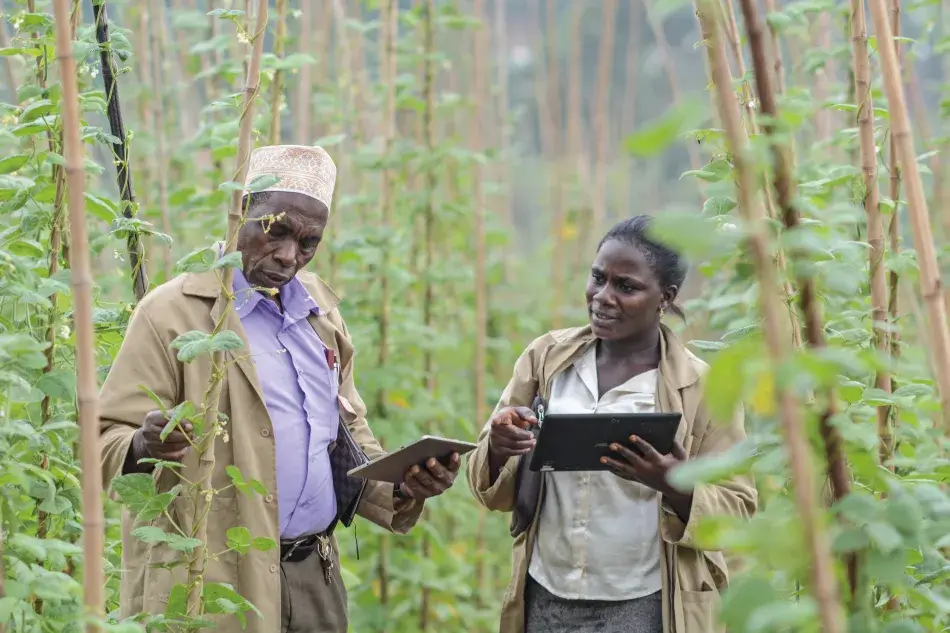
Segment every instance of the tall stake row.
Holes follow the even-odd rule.
[[[60,70],[62,86],[62,118],[67,188],[67,202],[72,242],[70,250],[71,281],[73,290],[78,408],[78,419],[80,430],[80,458],[82,469],[83,543],[84,560],[83,571],[84,601],[87,633],[101,631],[100,623],[104,610],[104,577],[103,564],[105,526],[102,499],[102,471],[100,467],[98,394],[96,349],[93,322],[93,282],[90,269],[88,237],[85,223],[84,166],[76,63],[73,55],[70,0],[54,0],[54,15],[56,35],[56,55]]]

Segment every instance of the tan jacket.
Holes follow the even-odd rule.
[[[685,524],[665,504],[661,510],[660,525],[662,556],[664,633],[711,633],[720,629],[715,622],[715,609],[721,592],[728,584],[728,570],[722,552],[696,550],[695,526],[702,519],[715,515],[751,516],[756,509],[757,494],[751,477],[742,476],[722,485],[699,485],[695,490],[689,522]],[[709,420],[702,402],[703,394],[700,376],[708,367],[682,345],[665,326],[662,331],[658,411],[679,412],[684,416],[677,435],[691,458],[728,449],[745,437],[742,410],[727,424],[718,424]],[[511,380],[502,395],[495,411],[510,406],[530,406],[537,393],[548,398],[553,377],[567,368],[595,342],[590,326],[551,332],[535,340],[516,362]],[[512,512],[515,505],[515,474],[519,458],[513,456],[505,465],[494,483],[490,482],[488,445],[489,427],[486,423],[468,465],[469,485],[478,501],[490,510]],[[540,515],[539,510],[531,527],[515,539],[513,545],[511,581],[502,606],[500,633],[524,633],[524,594],[526,579]],[[540,506],[543,501],[544,487],[542,482]]]
[[[225,327],[241,335],[246,347],[227,353],[227,376],[220,400],[220,411],[228,416],[227,433],[216,440],[212,486],[220,491],[213,499],[208,535],[209,552],[219,554],[204,571],[205,582],[228,583],[260,610],[262,619],[249,612],[245,630],[234,616],[220,616],[218,632],[272,633],[280,628],[280,591],[279,548],[240,555],[227,551],[226,530],[236,526],[247,526],[252,536],[279,540],[274,436],[243,327],[237,314],[231,309]],[[134,431],[142,425],[146,412],[157,408],[141,387],[147,386],[169,407],[187,400],[200,404],[210,376],[210,358],[205,355],[188,364],[180,363],[169,345],[179,335],[194,330],[210,332],[225,303],[216,273],[184,274],[151,291],[136,307],[125,338],[100,394],[103,480],[106,486],[121,472]],[[144,611],[151,614],[164,613],[174,575],[183,580],[187,566],[164,568],[156,566],[182,559],[181,554],[163,544],[147,545],[131,534],[135,518],[125,509],[122,515],[122,571],[120,595],[120,616],[127,617]],[[366,408],[355,387],[353,377],[354,350],[338,308],[339,298],[314,274],[302,272],[297,275],[323,312],[307,318],[325,345],[334,350],[341,363],[340,414],[355,440],[371,458],[384,452],[365,421]],[[393,484],[369,483],[357,513],[392,532],[405,533],[417,522],[424,504],[399,500],[394,508]],[[248,481],[258,479],[268,491],[266,495],[239,493],[232,485],[224,467],[234,464]],[[180,526],[192,525],[195,512],[185,494],[174,501],[170,511]],[[154,475],[160,492],[179,484],[178,477],[167,469]],[[185,456],[182,474],[192,480],[198,464],[194,450]],[[173,532],[166,518],[160,517],[151,524]],[[345,609],[345,605],[328,605],[328,608]]]

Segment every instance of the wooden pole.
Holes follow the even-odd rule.
[[[225,373],[224,351],[214,352],[210,382],[203,398],[205,430],[197,445],[198,465],[194,481],[198,484],[193,492],[197,518],[193,536],[199,541],[188,567],[188,586],[187,613],[191,618],[199,617],[203,611],[202,592],[204,584],[203,573],[207,555],[208,520],[214,495],[211,478],[215,467],[215,443],[219,424],[218,405]],[[245,83],[239,129],[237,163],[233,181],[244,183],[253,141],[252,133],[253,108],[260,86],[260,69],[265,31],[268,17],[268,0],[258,0],[255,30],[252,36],[252,48]],[[228,213],[227,232],[224,255],[235,252],[238,233],[244,220],[243,189],[233,191]],[[227,302],[214,326],[215,333],[222,330],[232,306],[233,267],[224,267],[221,273],[221,287]]]
[[[271,89],[271,118],[270,145],[280,145],[281,131],[281,110],[283,99],[284,81],[283,70],[277,69],[274,73]],[[286,41],[286,26],[287,0],[276,0],[276,6],[278,14],[275,31],[274,46],[274,54],[278,63],[283,60]],[[311,9],[305,6],[302,11],[307,14]],[[298,130],[298,134],[306,133],[306,130]],[[311,95],[307,95],[308,100]]]
[[[900,249],[900,234],[899,230],[901,183],[901,171],[897,147],[893,136],[891,134],[889,146],[890,194],[894,206],[889,225],[889,242],[890,256],[895,258]],[[888,313],[891,361],[893,365],[900,356],[900,335],[898,326],[899,316],[899,275],[894,269],[889,272]],[[894,467],[892,460],[894,433],[898,420],[899,408],[890,406],[890,417],[881,436],[881,463],[893,471]],[[895,36],[894,44],[899,60],[901,54],[899,40],[895,39],[900,34],[901,12],[900,0],[891,0],[892,25]],[[933,170],[935,180],[939,179],[939,160],[937,169]],[[892,378],[892,389],[896,387]]]
[[[732,88],[726,51],[722,41],[723,28],[718,4],[711,0],[701,0],[697,7],[700,19],[710,27],[710,69],[728,145],[736,169],[738,209],[747,225],[749,251],[757,274],[762,325],[773,372],[778,372],[790,357],[788,339],[781,333],[781,294],[774,276],[774,263],[767,240],[768,230],[765,214],[757,199],[757,176],[746,155],[748,149],[738,102]],[[812,455],[798,405],[792,392],[782,382],[776,382],[775,393],[788,452],[796,504],[803,527],[812,571],[813,589],[824,633],[843,633],[845,629],[844,613],[841,607],[829,538],[822,524],[816,497]]]
[[[914,143],[904,96],[897,54],[893,45],[885,45],[893,42],[893,35],[885,0],[868,0],[877,37],[879,54],[891,121],[891,131],[898,153],[918,260],[920,272],[921,294],[927,310],[928,345],[933,351],[935,376],[941,403],[943,424],[950,429],[950,331],[947,324],[946,309],[942,294],[940,273],[935,250],[927,202],[924,192],[916,159]]]
[[[594,165],[593,210],[592,225],[589,230],[589,248],[591,253],[603,230],[607,209],[607,132],[610,115],[609,102],[614,53],[614,38],[617,7],[617,0],[605,0],[601,1],[602,18],[595,102],[595,107],[592,112],[593,121],[595,161]]]
[[[867,219],[867,241],[869,245],[869,270],[872,328],[875,348],[880,352],[887,354],[888,345],[887,326],[887,297],[886,274],[884,263],[885,238],[879,200],[878,173],[871,84],[870,60],[864,0],[851,0],[851,38],[854,68],[855,93],[858,106],[857,120],[859,132],[860,166],[864,177],[865,195],[864,203]],[[885,453],[884,443],[889,432],[889,406],[880,404],[877,408],[877,421],[881,455]],[[877,371],[875,382],[877,388],[889,393],[891,388],[889,371]]]
[[[70,228],[72,237],[70,252],[71,281],[73,290],[76,355],[78,418],[80,430],[80,453],[83,512],[83,548],[84,554],[83,577],[86,633],[95,633],[101,630],[100,621],[104,614],[103,540],[105,527],[102,500],[102,472],[100,465],[98,394],[95,338],[92,317],[92,278],[90,270],[85,214],[83,146],[80,135],[79,97],[76,66],[73,54],[71,32],[70,0],[53,0],[56,37],[56,54],[62,82],[62,114]]]
[[[772,74],[766,52],[765,29],[759,17],[756,0],[740,0],[752,56],[755,79],[763,120],[763,129],[769,140],[773,157],[774,185],[777,201],[786,231],[792,232],[799,227],[799,213],[795,205],[795,183],[791,148],[781,140],[783,136],[776,128],[780,117],[772,81]],[[825,409],[819,419],[819,428],[825,448],[828,474],[831,481],[834,501],[838,501],[850,492],[850,476],[840,433],[830,422],[836,412],[835,392],[830,388],[825,395]],[[809,347],[818,350],[826,346],[820,303],[812,274],[798,266],[795,270],[802,312],[805,318],[805,338]],[[856,558],[850,554],[847,558],[851,596],[855,596],[857,587]],[[791,251],[793,265],[805,257]]]

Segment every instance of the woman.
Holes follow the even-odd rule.
[[[694,526],[702,518],[717,515],[751,516],[756,507],[756,492],[750,477],[739,477],[722,485],[701,485],[687,492],[673,489],[666,475],[687,458],[725,450],[745,437],[741,409],[732,421],[711,424],[705,412],[700,375],[708,368],[660,322],[665,312],[681,313],[673,303],[686,277],[686,267],[679,254],[648,236],[650,217],[640,216],[617,223],[600,242],[586,289],[589,326],[551,332],[534,341],[520,357],[495,412],[480,435],[468,469],[469,484],[479,502],[491,510],[513,512],[513,574],[502,610],[501,633],[703,633],[716,631],[715,610],[719,594],[729,580],[723,553],[696,549]],[[662,456],[641,438],[629,438],[640,454],[622,445],[611,445],[612,457],[603,459],[608,471],[534,474],[523,465],[535,443],[533,402],[546,403],[546,413],[682,412],[673,452]]]

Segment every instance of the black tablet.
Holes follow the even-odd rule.
[[[544,417],[529,466],[532,471],[550,472],[563,471],[599,471],[608,470],[607,466],[600,461],[601,457],[616,455],[609,447],[613,442],[630,447],[629,436],[635,435],[650,443],[659,453],[667,454],[671,452],[682,413],[590,414],[577,414],[549,414]]]

